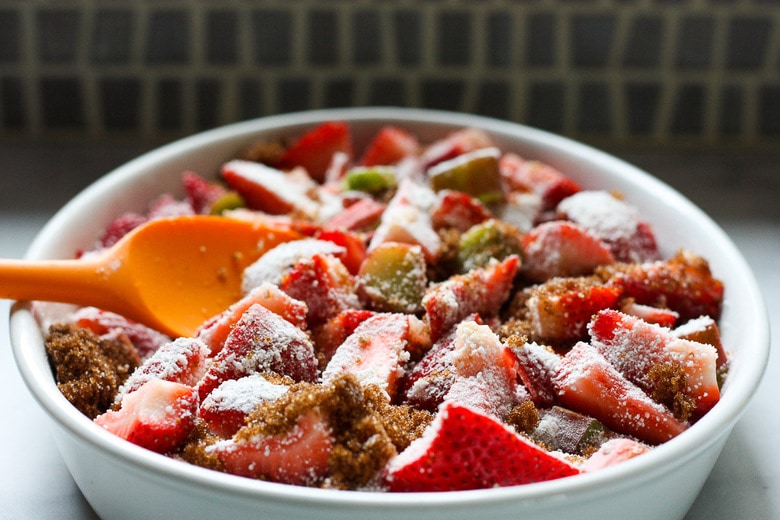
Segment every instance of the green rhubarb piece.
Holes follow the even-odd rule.
[[[220,215],[226,211],[246,207],[246,203],[241,195],[234,191],[228,191],[213,202],[210,208],[210,213],[213,215]]]
[[[368,254],[360,269],[358,276],[362,295],[368,302],[371,309],[388,312],[416,313],[422,310],[421,302],[427,286],[426,265],[421,246],[402,243],[386,242],[378,246]]]
[[[491,219],[473,226],[461,235],[458,248],[457,259],[460,272],[465,273],[473,269],[486,266],[491,259],[502,260],[513,254],[521,256],[522,252],[522,243],[521,232],[516,228],[500,220]]]
[[[396,182],[395,169],[391,167],[375,166],[377,167],[355,167],[348,170],[344,178],[344,186],[347,191],[360,191],[372,194],[378,194],[396,187]]]
[[[499,166],[500,151],[495,147],[476,150],[437,164],[427,170],[432,189],[437,192],[445,189],[458,191],[466,193],[486,204],[497,202],[503,199],[503,190]]]
[[[610,433],[601,422],[593,418],[559,406],[554,406],[542,414],[540,421],[531,436],[535,441],[539,442],[552,450],[557,450],[576,455],[588,455],[609,438]]]

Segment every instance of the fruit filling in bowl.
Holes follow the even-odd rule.
[[[224,164],[216,180],[207,172],[182,171],[183,198],[163,193],[142,213],[124,213],[112,221],[87,256],[111,245],[134,228],[153,219],[202,214],[249,220],[296,238],[275,246],[243,271],[243,298],[202,324],[194,336],[173,338],[119,315],[85,306],[45,325],[46,349],[61,393],[99,426],[132,443],[181,461],[240,476],[289,484],[335,489],[402,492],[466,490],[532,483],[596,471],[640,455],[681,434],[716,405],[730,363],[718,329],[724,290],[705,260],[682,245],[671,255],[662,254],[652,225],[617,191],[584,189],[562,170],[498,146],[485,131],[467,127],[426,143],[400,126],[385,125],[358,151],[347,123],[332,120],[305,130],[291,140],[263,140]]]

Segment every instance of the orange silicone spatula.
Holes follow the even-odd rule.
[[[241,297],[241,274],[244,268],[274,246],[301,237],[293,230],[272,228],[248,221],[212,216],[187,216],[154,220],[135,229],[110,248],[97,255],[75,260],[0,260],[0,298],[8,299],[49,301],[93,306],[121,314],[165,333],[177,336],[191,336],[204,321],[222,311]]]

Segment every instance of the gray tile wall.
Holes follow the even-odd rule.
[[[274,113],[333,106],[398,105],[465,111],[518,121],[588,141],[611,143],[720,146],[724,143],[763,147],[780,144],[780,0],[484,0],[471,2],[440,0],[200,0],[58,0],[0,0],[0,138],[74,137],[163,140],[226,123]]]

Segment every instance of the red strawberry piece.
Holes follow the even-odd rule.
[[[169,194],[163,194],[155,199],[151,204],[147,213],[147,219],[152,220],[160,218],[166,218],[182,216],[188,216],[194,214],[193,208],[189,202],[185,200],[179,200]]]
[[[187,437],[194,426],[198,403],[198,393],[192,388],[183,384],[167,381],[152,379],[137,390],[125,396],[119,409],[115,411],[111,410],[97,417],[94,422],[114,434],[128,441],[145,448],[160,453],[167,453],[176,449]]]
[[[552,406],[556,401],[556,391],[552,381],[562,357],[549,348],[532,342],[526,342],[514,337],[510,337],[507,342],[509,352],[513,355],[516,361],[516,369],[521,381],[527,390],[533,402],[539,407],[546,408]]]
[[[402,382],[400,397],[403,402],[434,412],[444,400],[453,400],[496,416],[503,416],[515,401],[516,389],[515,362],[489,327],[483,325],[478,316],[474,315],[466,319],[431,347],[417,364],[407,372]]]
[[[284,172],[259,163],[240,160],[232,160],[222,166],[222,176],[229,186],[241,195],[249,207],[273,215],[280,215],[292,213],[305,218],[311,218],[316,215],[319,204],[307,195],[316,185],[305,173],[298,170],[291,172]]]
[[[271,372],[288,376],[296,381],[314,381],[317,376],[317,364],[312,344],[307,334],[278,315],[266,309],[260,305],[254,304],[245,312],[235,325],[219,353],[213,358],[213,362],[197,386],[201,399],[205,399],[208,394],[226,380],[236,379],[256,373]]]
[[[487,133],[482,130],[473,128],[466,128],[454,132],[443,138],[431,144],[423,153],[421,158],[425,169],[447,160],[452,159],[460,155],[479,149],[491,147],[495,146],[494,142]]]
[[[678,313],[670,309],[650,306],[636,303],[634,300],[629,298],[622,303],[620,307],[620,311],[626,314],[634,316],[646,322],[669,328],[674,327],[679,317]]]
[[[478,314],[483,317],[491,317],[497,315],[501,307],[508,297],[520,263],[519,257],[511,255],[501,262],[492,262],[484,268],[477,268],[463,275],[456,275],[428,290],[423,299],[423,305],[430,328],[431,341],[436,341],[462,320],[472,314]]]
[[[258,304],[277,314],[293,325],[303,330],[307,327],[306,321],[307,309],[306,304],[291,297],[276,286],[264,281],[260,286],[256,287],[240,300],[221,313],[204,323],[197,331],[197,337],[208,345],[212,355],[218,353],[222,348],[233,327],[247,309],[253,305]]]
[[[330,319],[312,332],[315,350],[321,359],[326,362],[330,360],[336,350],[357,327],[361,323],[367,319],[375,315],[375,312],[367,310],[351,309],[346,309]]]
[[[384,391],[391,398],[395,396],[400,380],[410,356],[406,348],[413,336],[414,321],[419,321],[415,316],[393,313],[378,313],[361,322],[354,331],[336,350],[322,374],[322,382],[327,384],[342,374],[353,374],[362,385],[374,384]]]
[[[386,208],[385,204],[376,201],[370,197],[364,197],[349,205],[342,211],[327,221],[322,227],[327,230],[365,231],[374,228],[380,221],[382,215]]]
[[[260,403],[274,401],[289,390],[285,385],[271,383],[258,373],[235,380],[229,380],[224,382],[212,391],[201,403],[198,413],[200,418],[205,421],[211,431],[225,438],[233,436],[246,423],[246,418],[255,408]]]
[[[128,212],[122,214],[111,221],[100,236],[99,241],[100,246],[105,247],[110,247],[120,240],[124,236],[135,228],[147,222],[147,217],[138,213]]]
[[[339,121],[329,121],[318,125],[301,136],[289,146],[278,162],[277,167],[284,169],[290,169],[303,166],[312,178],[320,182],[324,181],[326,171],[335,153],[340,152],[352,157],[352,140],[350,130],[346,123]]]
[[[560,216],[578,223],[605,242],[612,252],[616,260],[624,262],[647,262],[659,259],[660,255],[654,233],[650,225],[642,220],[635,208],[605,191],[581,191],[562,200],[556,209]]]
[[[283,278],[280,284],[280,288],[291,297],[304,302],[307,306],[307,323],[310,328],[315,328],[345,309],[356,309],[362,307],[356,292],[356,281],[343,264],[336,258],[329,255],[316,254],[309,258],[299,261]]]
[[[364,197],[348,206],[341,212],[328,220],[322,227],[327,230],[334,229],[340,229],[350,231],[366,231],[374,228],[380,221],[387,205],[376,201],[370,197]]]
[[[618,287],[623,291],[625,296],[633,298],[637,303],[668,308],[680,314],[680,320],[685,321],[707,315],[718,321],[721,313],[724,291],[723,283],[712,275],[707,260],[686,251],[680,251],[669,260],[629,266],[616,272],[609,283]]]
[[[475,410],[497,417],[504,417],[515,404],[516,390],[516,371],[514,358],[501,343],[499,339],[487,325],[480,325],[473,321],[464,321],[457,326],[452,350],[449,355],[453,370],[453,382],[444,397],[444,401],[451,401],[466,405]]]
[[[651,448],[646,445],[631,439],[625,438],[615,438],[607,441],[599,447],[599,449],[584,462],[580,468],[583,473],[596,471],[625,461],[643,454],[649,452]]]
[[[343,255],[347,252],[345,248],[333,242],[311,238],[291,241],[280,244],[268,251],[243,271],[242,288],[245,293],[250,292],[253,288],[258,287],[264,283],[279,285],[287,273],[302,260],[310,258],[316,254]]]
[[[686,430],[688,425],[677,420],[668,409],[652,400],[638,387],[624,377],[591,345],[579,342],[565,355],[553,380],[557,391],[559,402],[574,411],[593,417],[601,422],[612,431],[626,435],[630,435],[648,444],[655,445],[665,442]]]
[[[682,392],[696,402],[696,415],[701,416],[719,401],[720,394],[717,382],[716,367],[717,352],[713,346],[681,339],[677,337],[668,329],[616,311],[607,310],[597,314],[589,326],[593,344],[610,363],[628,379],[651,395],[659,383],[652,376],[654,366],[673,366],[686,375],[686,382]]]
[[[392,126],[385,126],[379,130],[367,147],[359,162],[360,166],[394,165],[403,159],[408,156],[415,155],[419,152],[420,145],[416,137],[402,129]]]
[[[234,438],[217,442],[209,448],[220,459],[224,471],[235,475],[295,485],[312,485],[324,478],[328,470],[328,460],[334,444],[331,429],[319,412],[315,409],[300,416],[295,424],[289,431],[276,435],[241,435],[243,430],[239,431]]]
[[[449,333],[440,338],[411,369],[407,371],[401,383],[399,394],[403,402],[429,411],[434,412],[443,401],[452,384],[454,377],[453,363],[451,354],[455,347],[455,339],[456,329],[451,329]],[[475,315],[469,318],[480,324],[479,316]]]
[[[534,193],[541,197],[544,211],[555,209],[559,202],[569,196],[581,191],[581,187],[569,177],[550,165],[537,161],[527,160],[513,153],[507,153],[501,159],[499,163],[501,173],[510,190],[530,192]]]
[[[708,316],[703,316],[689,320],[672,331],[673,334],[679,338],[711,345],[716,348],[717,354],[717,367],[719,371],[727,367],[728,363],[728,358],[721,340],[720,331],[716,321]]]
[[[189,171],[182,173],[182,181],[187,200],[196,214],[209,214],[213,204],[227,193],[225,187],[217,183],[207,181],[206,179],[194,172]]]
[[[490,211],[477,199],[463,192],[448,190],[443,190],[437,193],[437,200],[431,214],[432,225],[435,229],[446,228],[454,228],[464,232],[473,226],[492,218]]]
[[[390,491],[399,492],[453,491],[519,485],[544,481],[576,475],[580,472],[575,466],[547,452],[519,435],[497,420],[463,405],[446,401],[434,420],[421,437],[388,463],[384,481]]]
[[[553,221],[539,224],[522,238],[523,254],[523,271],[528,278],[535,282],[541,282],[556,276],[578,276],[592,273],[597,266],[614,263],[615,259],[610,250],[600,239],[581,226],[567,221]]]
[[[431,221],[430,212],[437,197],[430,187],[408,178],[401,181],[397,190],[382,216],[380,224],[374,233],[369,246],[369,251],[384,242],[398,242],[419,245],[422,249],[428,262],[435,262],[441,254],[441,239],[434,229]]]
[[[118,403],[124,396],[137,390],[153,378],[193,386],[199,381],[206,371],[210,351],[204,342],[198,339],[182,337],[163,345],[150,357],[132,373],[122,386],[116,399]]]
[[[76,324],[83,328],[87,328],[100,336],[119,334],[125,334],[137,351],[141,360],[145,359],[151,355],[163,345],[172,339],[166,335],[139,323],[130,320],[121,315],[92,307],[82,307],[76,311],[73,318]]]
[[[614,287],[602,284],[594,277],[579,277],[577,278],[554,278],[545,283],[533,288],[530,296],[526,301],[534,337],[539,341],[557,346],[570,344],[586,336],[588,323],[593,315],[600,310],[610,308],[616,305],[620,295],[620,290]]]
[[[343,264],[352,275],[356,275],[359,271],[360,267],[365,259],[367,246],[365,240],[362,236],[343,229],[325,229],[316,235],[318,239],[332,242],[344,248],[345,253],[338,256]]]

